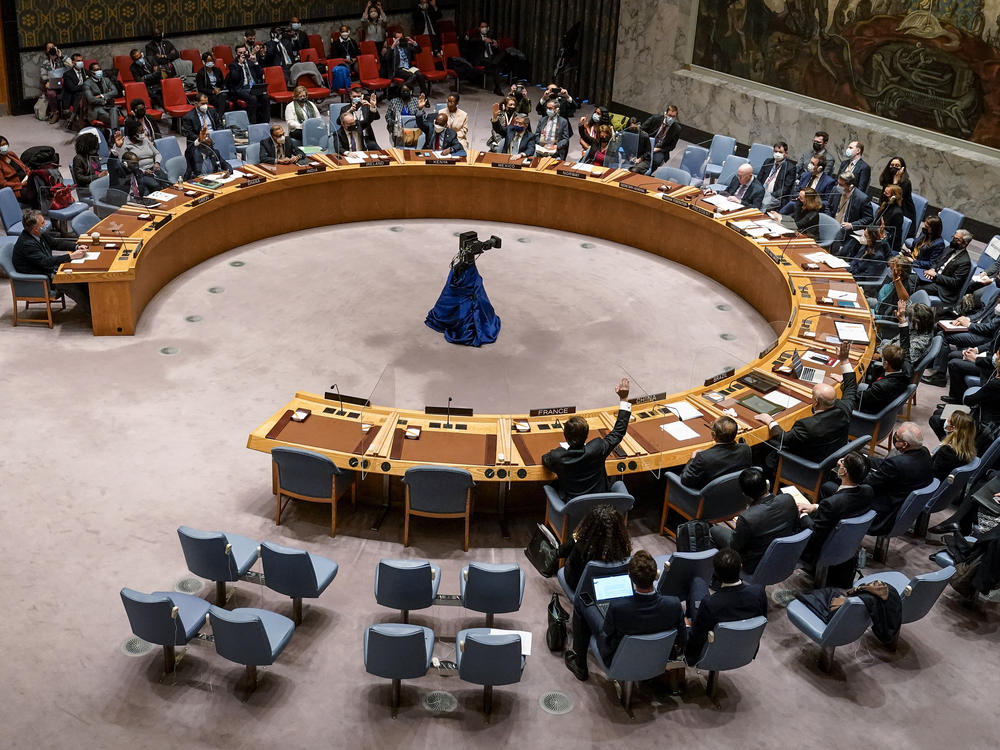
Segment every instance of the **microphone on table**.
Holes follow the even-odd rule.
[[[450,395],[447,402],[447,415],[445,429],[451,429],[450,420],[450,406],[453,399]]]
[[[340,405],[340,412],[337,416],[343,415],[345,412],[343,405],[342,395],[337,384],[336,383],[331,386],[331,390],[335,390],[338,396],[339,401]]]

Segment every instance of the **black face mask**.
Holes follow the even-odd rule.
[[[823,144],[818,142],[814,141],[812,147],[814,152],[818,153],[822,151],[823,149]]]
[[[143,107],[139,107],[134,110],[134,113],[137,119],[143,119],[147,113]]]

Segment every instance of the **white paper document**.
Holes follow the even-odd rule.
[[[528,631],[523,631],[509,630],[490,628],[488,635],[500,635],[515,634],[520,636],[521,640],[521,652],[522,656],[529,656],[531,653],[532,637],[532,633]]]
[[[572,168],[581,171],[587,172],[589,173],[593,171],[593,165],[584,163],[577,162],[571,165]]]
[[[700,417],[704,414],[695,407],[686,401],[679,401],[665,404],[665,408],[667,409],[681,420],[685,420]]]
[[[829,298],[836,300],[841,300],[855,302],[857,301],[857,293],[844,291],[839,291],[831,289],[828,293]]]
[[[354,155],[345,154],[344,158],[348,163],[353,164],[359,164],[364,163],[365,159],[363,156],[361,157]]]
[[[75,259],[70,261],[71,264],[82,264],[88,261],[95,260],[100,257],[100,252],[87,252],[84,258]]]
[[[682,422],[675,422],[671,423],[665,423],[660,425],[661,429],[666,432],[678,441],[682,441],[699,438],[698,433]]]
[[[984,251],[987,256],[994,260],[1000,259],[1000,236],[994,236]]]
[[[145,196],[156,201],[168,201],[173,200],[176,196],[172,194],[161,191],[155,191]]]
[[[842,341],[846,341],[862,343],[868,343],[870,340],[866,329],[863,324],[838,321],[834,321],[838,336]]]
[[[789,395],[776,390],[763,396],[762,399],[786,409],[791,408],[801,403],[799,400]]]

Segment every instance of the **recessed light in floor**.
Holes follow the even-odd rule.
[[[458,701],[454,694],[446,691],[433,691],[425,695],[422,704],[425,709],[433,713],[446,713],[454,711],[458,706]]]
[[[231,261],[229,265],[233,267],[241,267],[245,266],[245,262],[243,261],[235,260],[237,261]]]
[[[220,294],[225,291],[224,287],[216,286],[208,289],[208,292],[212,294]]]
[[[160,348],[159,353],[163,355],[170,356],[175,355],[179,353],[179,348],[175,347],[168,346]]]
[[[540,698],[539,703],[542,709],[547,713],[555,715],[565,714],[572,710],[573,706],[573,702],[569,695],[556,691],[544,693]]]
[[[198,315],[190,315],[185,318],[186,322],[194,323],[202,321],[202,316]]]
[[[185,576],[175,582],[173,590],[179,593],[183,593],[187,594],[196,595],[200,593],[204,587],[204,581],[198,578],[189,576]]]
[[[732,310],[732,306],[728,304],[723,303],[721,304],[716,305],[716,309],[722,311],[730,311]]]
[[[596,246],[592,243],[586,242],[580,245],[582,248],[587,249],[591,249],[595,247]]]
[[[143,656],[153,651],[154,645],[138,637],[133,635],[123,641],[121,648],[122,653],[128,656],[135,657]]]
[[[527,244],[531,242],[531,239],[527,237],[520,237],[516,240],[520,243],[522,243]]]
[[[395,232],[402,232],[406,229],[405,228],[401,226],[392,226],[391,228],[390,226],[390,231]]]
[[[736,339],[738,337],[734,334],[730,333],[720,333],[720,338],[727,341],[731,341]]]

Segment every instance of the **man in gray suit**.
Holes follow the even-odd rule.
[[[559,103],[557,99],[550,99],[546,105],[546,114],[539,122],[537,128],[537,137],[535,147],[536,155],[545,156],[553,156],[561,160],[566,160],[571,133],[568,120],[559,115]]]
[[[99,63],[94,62],[89,67],[90,77],[86,79],[83,85],[84,96],[89,109],[89,119],[98,120],[113,129],[119,126],[119,110],[113,103],[118,93],[115,83],[105,76]]]

